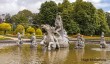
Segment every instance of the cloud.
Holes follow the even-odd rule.
[[[9,2],[9,0],[4,0],[4,1],[1,0],[0,2],[2,1],[2,3],[0,4],[0,12],[2,15],[3,13],[11,13],[11,14],[14,14],[17,13],[17,10],[18,10],[18,6],[16,5],[16,0],[13,0],[12,2]],[[11,0],[10,1],[11,1]]]
[[[110,10],[109,8],[110,6],[110,0],[109,1],[107,0],[85,0],[83,1],[91,2],[92,2],[92,3],[97,9],[101,8],[105,11],[108,12],[106,11]]]
[[[41,5],[43,3],[41,2],[36,2],[36,3],[31,5],[27,5],[26,8],[27,9],[33,12],[34,13],[38,13]]]
[[[34,13],[38,13],[39,11],[39,9],[42,3],[46,1],[51,1],[49,0],[0,0],[0,14],[6,13],[15,14],[20,11],[24,9],[27,9],[33,12]],[[97,8],[101,8],[105,10],[103,11],[109,11],[110,10],[109,6],[110,8],[110,0],[85,0],[83,1],[88,1],[93,3],[93,5]],[[58,4],[58,3],[62,3],[63,0],[51,0],[54,1]],[[68,0],[71,2],[75,2],[77,0]]]
[[[110,9],[109,11],[106,11],[110,13]]]
[[[109,6],[110,8],[110,3],[105,2],[101,2],[101,3],[94,4],[95,7],[99,9],[100,8],[107,12],[109,10],[110,10]]]
[[[102,1],[100,0],[83,0],[85,1],[95,3],[100,3]]]
[[[17,1],[15,0],[0,0],[0,4],[9,3],[10,3],[14,1]]]
[[[42,2],[46,0],[1,0],[0,3],[0,14],[9,13],[13,15],[14,14],[15,14],[20,11],[24,9],[27,9],[35,13],[39,12],[39,9]]]
[[[100,8],[109,7],[110,5],[109,3],[99,3],[97,4],[93,4],[97,7]]]

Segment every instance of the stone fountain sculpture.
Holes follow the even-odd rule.
[[[107,46],[104,36],[104,32],[103,31],[101,36],[100,43],[100,48],[106,48]]]
[[[23,43],[21,36],[21,35],[18,31],[18,38],[17,43],[18,45],[22,45]]]
[[[85,40],[83,37],[83,34],[81,37],[80,33],[78,33],[77,38],[76,47],[75,45],[76,50],[78,48],[84,48],[85,46],[85,42],[84,44]]]
[[[46,25],[42,25],[42,27],[45,31],[43,39],[41,42],[41,44],[45,46],[46,47],[48,47],[48,50],[59,48],[58,49],[61,47],[68,47],[69,46],[68,42],[69,42],[68,38],[67,33],[63,27],[63,24],[62,19],[60,15],[57,15],[56,18],[55,23],[55,27],[50,27],[52,26],[45,24]]]
[[[34,32],[31,38],[31,46],[35,46],[36,42],[36,37]]]

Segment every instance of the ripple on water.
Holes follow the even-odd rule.
[[[105,48],[91,48],[91,50],[100,51],[110,51],[110,44],[106,45],[109,47]]]
[[[5,53],[0,53],[0,64],[103,64],[101,63],[105,64],[110,63],[110,52],[107,52],[110,48],[106,49],[102,49],[97,47],[98,46],[90,45],[86,45],[88,46],[84,49],[73,49],[74,47],[71,49],[63,49],[51,51],[43,51],[42,49],[38,48],[30,48],[30,45],[26,44],[28,45],[23,45],[22,47],[16,46],[10,46],[5,49],[1,50],[0,52],[4,52]],[[99,58],[106,59],[108,60],[104,63],[103,61],[94,61],[96,62],[90,61],[83,61],[82,59],[86,60],[93,59],[101,59]]]

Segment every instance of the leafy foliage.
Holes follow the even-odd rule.
[[[26,31],[26,32],[31,34],[34,33],[35,33],[35,29],[33,27],[29,26]]]
[[[19,26],[18,24],[16,29],[15,30],[16,33],[20,32],[18,33],[23,33],[24,29],[25,31],[24,27],[25,26],[23,26],[19,24]]]
[[[29,18],[33,16],[32,12],[28,10],[21,10],[23,11],[19,11],[15,16],[14,14],[11,18],[13,22],[14,23],[19,24],[23,24],[24,23],[26,24],[24,25],[29,24]]]
[[[59,12],[61,12],[63,22],[64,26],[64,27],[68,33],[69,34],[74,34],[78,32],[80,32],[79,26],[75,21],[74,23],[74,19],[72,17],[73,6],[68,0],[64,0],[62,4],[59,4],[58,9],[59,7]]]
[[[6,34],[6,31],[10,31],[11,29],[11,25],[8,23],[1,23],[0,26],[0,30],[5,32],[3,33]]]
[[[96,31],[100,34],[102,33],[100,32],[105,32],[106,34],[110,32],[109,29],[109,27],[107,21],[106,16],[103,10],[102,9],[98,9],[97,12],[97,17],[98,15],[97,20],[99,23],[99,29]]]
[[[43,35],[42,32],[43,31],[39,28],[37,28],[36,31],[36,35]]]
[[[56,14],[59,13],[61,15],[63,22],[64,27],[66,30],[68,34],[75,34],[80,32],[81,34],[88,35],[99,35],[102,33],[100,32],[105,32],[106,34],[110,33],[109,26],[110,28],[110,13],[106,13],[105,15],[105,12],[101,9],[96,9],[91,2],[85,2],[82,0],[76,0],[76,2],[70,3],[69,0],[63,0],[63,2],[58,4],[58,5],[53,1],[47,1],[41,4],[40,12],[35,14],[34,15],[31,11],[27,10],[24,10],[20,11],[15,15],[14,15],[11,17],[8,13],[6,16],[6,21],[7,23],[11,23],[13,27],[13,31],[16,27],[16,32],[21,32],[21,34],[25,27],[26,29],[27,27],[29,28],[25,31],[27,32],[31,34],[31,33],[36,32],[37,35],[42,34],[42,32],[39,28],[35,31],[34,27],[35,28],[38,27],[40,27],[41,24],[48,24],[52,26],[54,26],[55,18],[56,18]],[[20,24],[24,26],[17,26],[17,29],[16,26],[17,25]],[[33,26],[34,28],[31,27],[28,27],[29,26]],[[2,29],[1,28],[0,26],[0,29],[1,30],[4,30]]]
[[[87,35],[91,35],[95,34],[95,31],[97,28],[96,13],[96,8],[89,2],[85,2],[81,1],[77,2],[79,1],[75,2],[74,6],[73,17],[74,19],[79,25],[81,33]]]
[[[110,29],[110,13],[106,12],[107,23],[108,23]]]
[[[69,23],[68,23],[64,26],[68,33],[69,34],[76,34],[80,32],[80,29],[78,24],[72,20],[70,20]]]
[[[57,4],[53,1],[51,1],[47,2],[47,1],[41,5],[40,12],[39,14],[41,23],[46,24],[53,25],[53,24],[55,20],[56,14],[58,13],[58,9]]]

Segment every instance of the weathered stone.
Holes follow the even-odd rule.
[[[69,47],[68,41],[69,42],[66,30],[63,28],[63,24],[62,19],[60,15],[57,15],[56,18],[55,23],[55,27],[50,27],[52,26],[45,24],[47,25],[42,25],[42,28],[47,32],[44,33],[44,37],[42,41],[41,42],[42,46],[44,44],[46,46],[48,46],[48,50],[59,48],[58,49],[61,47]]]

